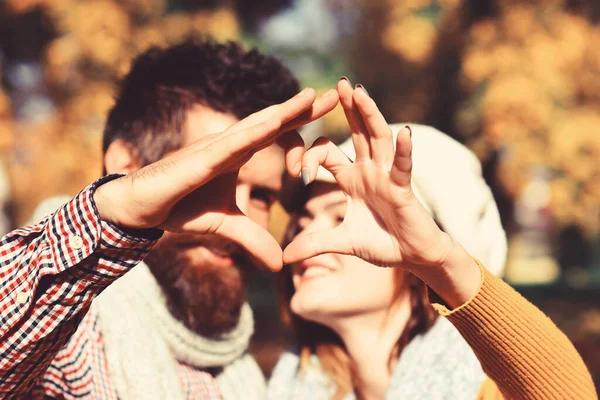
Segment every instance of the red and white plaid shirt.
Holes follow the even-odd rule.
[[[41,223],[16,230],[3,237],[0,243],[0,399],[47,398],[84,399],[118,399],[110,380],[98,320],[92,301],[101,291],[136,265],[147,255],[157,241],[131,235],[115,226],[100,220],[93,198],[94,188],[115,177],[109,175],[86,188],[54,214],[47,217]],[[220,399],[218,389],[210,373],[180,363],[177,370],[184,393],[188,399]]]

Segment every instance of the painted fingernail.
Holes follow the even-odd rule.
[[[365,87],[361,84],[357,84],[355,87],[356,89],[360,89],[364,91],[367,96],[369,96],[369,94]]]
[[[342,80],[346,81],[350,83],[349,79],[345,76],[341,76],[339,79],[339,81],[343,81]]]
[[[405,128],[407,128],[409,131],[409,137],[412,138],[412,128],[411,130],[410,126],[406,125]]]
[[[307,186],[310,182],[310,175],[309,170],[308,168],[304,168],[301,170],[301,174],[302,180],[305,186]]]

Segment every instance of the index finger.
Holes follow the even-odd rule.
[[[316,98],[314,102],[310,108],[288,122],[283,123],[281,131],[284,132],[298,128],[320,118],[335,108],[339,101],[339,95],[337,91],[333,89],[331,89],[324,94]]]
[[[233,133],[257,125],[265,121],[274,119],[279,121],[282,125],[288,122],[310,109],[314,102],[316,97],[315,89],[307,88],[302,91],[283,103],[273,105],[262,110],[254,113],[243,119],[230,127],[226,132]]]
[[[296,130],[298,128],[306,124],[316,120],[328,113],[336,107],[339,101],[339,96],[337,90],[331,89],[316,99],[311,108],[285,124],[278,130],[281,132],[287,132],[277,139],[277,143],[284,149],[286,156],[286,167],[291,176],[296,176],[300,173],[302,160],[305,152],[305,147],[304,142]]]
[[[355,105],[353,97],[354,90],[347,78],[343,77],[339,80],[337,88],[339,93],[340,101],[344,110],[351,132],[352,140],[356,154],[356,161],[360,161],[370,159],[371,153],[368,137],[368,131],[360,113]]]

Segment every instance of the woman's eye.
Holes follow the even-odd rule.
[[[255,202],[259,203],[265,208],[269,208],[275,202],[276,198],[276,194],[272,191],[265,189],[257,188],[259,189],[253,189],[251,193],[251,199]]]
[[[297,223],[293,232],[293,235],[296,236],[300,234],[304,229],[305,228],[303,228],[298,224]]]

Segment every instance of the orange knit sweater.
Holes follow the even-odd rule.
[[[503,281],[489,272],[480,264],[482,272],[482,282],[477,294],[465,304],[453,310],[448,310],[443,304],[433,304],[434,308],[442,315],[448,318],[470,345],[489,378],[482,386],[477,399],[482,400],[511,399],[568,399],[589,400],[598,399],[590,374],[578,353],[569,340],[548,317]]]

